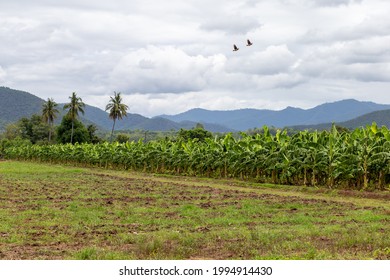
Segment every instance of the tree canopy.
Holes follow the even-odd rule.
[[[112,141],[113,134],[116,120],[121,118],[122,120],[123,116],[127,116],[127,112],[128,106],[122,103],[122,99],[121,94],[120,92],[114,92],[114,97],[110,97],[110,100],[106,107],[105,111],[109,110],[109,118],[113,120],[113,124],[112,129],[110,140]]]
[[[195,128],[190,130],[182,129],[181,128],[178,134],[178,139],[182,139],[182,140],[186,141],[190,139],[197,139],[197,140],[202,142],[207,138],[212,138],[212,133],[200,127]]]
[[[70,115],[65,115],[67,116],[64,116],[61,123],[57,128],[57,142],[60,143],[81,143],[90,142],[90,134],[86,127],[79,121],[76,119],[72,120]],[[72,136],[72,132],[73,130],[73,134]]]
[[[56,117],[59,112],[57,108],[58,104],[51,98],[48,98],[46,102],[42,104],[42,117],[44,121],[50,125],[49,136],[49,142],[51,141],[52,131],[53,124]]]
[[[32,115],[31,118],[21,118],[18,122],[10,124],[6,127],[5,136],[8,139],[14,139],[18,138],[28,140],[34,144],[43,142],[47,141],[50,129],[49,125],[43,122],[42,117],[38,115]]]
[[[70,97],[69,96],[70,102],[66,104],[65,104],[63,108],[64,110],[68,109],[68,111],[67,116],[70,118],[72,126],[71,125],[71,130],[70,143],[74,143],[73,139],[74,133],[74,124],[80,112],[84,115],[84,110],[85,104],[83,103],[81,98],[77,96],[77,95],[74,91]]]

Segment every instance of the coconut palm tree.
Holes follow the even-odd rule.
[[[124,117],[122,116],[127,116],[127,112],[128,106],[122,103],[122,99],[121,94],[120,92],[114,92],[114,97],[110,96],[110,100],[106,107],[105,111],[109,110],[109,118],[114,120],[113,121],[112,131],[111,134],[110,141],[112,141],[113,134],[115,125],[117,119],[121,119]]]
[[[70,102],[70,103],[65,104],[63,108],[64,110],[69,109],[67,115],[71,118],[72,122],[71,139],[71,143],[73,143],[74,125],[74,121],[77,117],[80,111],[83,115],[84,114],[84,110],[85,104],[83,103],[81,98],[77,96],[75,92],[74,91],[70,97],[69,96]]]
[[[42,108],[42,117],[44,121],[50,125],[49,134],[49,142],[51,141],[52,129],[54,120],[59,112],[56,108],[58,105],[52,98],[48,98],[46,102],[43,103]]]

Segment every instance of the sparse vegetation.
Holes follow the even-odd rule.
[[[0,208],[0,259],[7,259],[389,259],[390,237],[388,233],[390,229],[389,216],[389,193],[384,192],[373,198],[367,193],[358,192],[346,195],[340,194],[336,196],[313,191],[309,193],[298,191],[295,187],[281,189],[258,184],[233,181],[145,175],[138,173],[10,161],[0,161],[0,192],[2,200]]]

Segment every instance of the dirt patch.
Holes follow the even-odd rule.
[[[339,194],[343,196],[351,197],[368,198],[373,199],[377,199],[389,201],[390,199],[390,192],[386,191],[387,192],[372,192],[364,191],[344,190],[339,190],[338,193]]]
[[[305,194],[253,188],[244,184],[200,181],[175,178],[161,178],[121,172],[106,175],[87,170],[81,174],[75,174],[71,179],[52,174],[33,180],[25,176],[12,180],[1,180],[6,189],[2,194],[0,208],[4,213],[0,235],[0,259],[67,259],[76,258],[81,249],[97,248],[99,256],[91,256],[104,258],[104,252],[114,251],[124,258],[157,259],[253,259],[271,255],[305,259],[308,244],[324,252],[325,256],[331,258],[337,254],[337,242],[343,243],[344,258],[352,258],[349,248],[353,248],[353,257],[373,258],[372,252],[390,247],[389,224],[380,217],[372,221],[358,221],[351,213],[362,210],[376,214],[383,214],[376,204],[370,204],[376,197],[371,197],[363,207],[348,200],[337,200],[326,194]],[[371,242],[371,252],[358,241],[365,238]],[[348,192],[344,195],[353,198],[357,194]],[[360,235],[349,243],[348,238]],[[384,195],[377,198],[382,202]]]

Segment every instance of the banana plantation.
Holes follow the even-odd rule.
[[[375,123],[370,126],[357,129],[351,132],[339,132],[334,125],[330,131],[314,132],[302,131],[290,136],[285,130],[278,131],[275,136],[270,133],[268,128],[264,126],[264,132],[253,136],[242,134],[240,138],[236,140],[230,133],[223,137],[201,141],[194,139],[184,141],[176,140],[164,140],[145,143],[139,142],[91,144],[25,145],[12,145],[3,147],[0,151],[4,157],[9,159],[39,161],[55,163],[132,170],[136,171],[222,178],[235,178],[276,184],[338,187],[356,189],[384,189],[390,181],[390,130],[385,127],[378,128]]]

